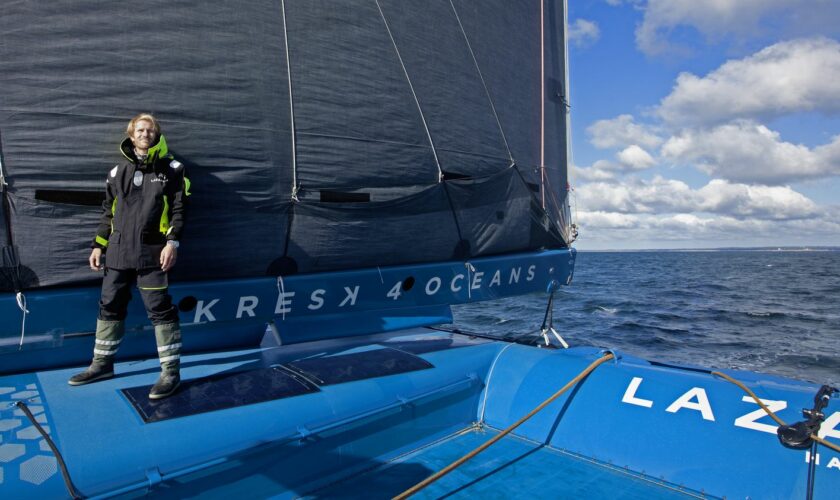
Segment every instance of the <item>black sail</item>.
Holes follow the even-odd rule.
[[[92,279],[85,261],[98,219],[105,175],[120,159],[117,147],[128,119],[139,112],[152,112],[159,118],[172,153],[187,166],[193,192],[175,279],[226,279],[447,260],[566,246],[566,105],[563,2],[343,0],[151,1],[138,5],[121,2],[32,0],[4,4],[0,20],[0,155],[4,182],[0,207],[0,291],[86,284]]]

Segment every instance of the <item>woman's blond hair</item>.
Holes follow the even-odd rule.
[[[132,118],[129,122],[126,129],[126,134],[128,137],[132,137],[135,127],[136,123],[143,120],[148,121],[152,124],[155,131],[157,137],[160,137],[160,126],[156,118],[152,114],[148,113],[141,113]]]

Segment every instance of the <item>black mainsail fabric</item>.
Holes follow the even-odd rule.
[[[100,210],[97,205],[107,171],[119,160],[117,147],[129,117],[150,111],[160,119],[171,150],[186,165],[194,188],[175,279],[223,279],[458,259],[564,245],[566,194],[566,106],[563,3],[550,1],[462,0],[357,0],[149,1],[140,5],[121,2],[31,0],[5,4],[0,15],[0,159],[5,178],[0,206],[0,291],[80,284],[92,279],[85,262]]]

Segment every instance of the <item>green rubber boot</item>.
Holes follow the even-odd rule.
[[[72,386],[82,385],[114,377],[114,357],[124,336],[126,324],[122,321],[113,321],[97,320],[97,326],[93,360],[91,364],[86,370],[71,377],[68,382]]]
[[[181,341],[180,326],[178,322],[174,322],[155,326],[155,333],[157,342],[159,359],[161,366],[161,374],[158,380],[152,388],[149,394],[149,399],[161,399],[169,396],[175,393],[180,383],[180,357]]]

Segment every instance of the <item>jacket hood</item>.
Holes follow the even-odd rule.
[[[160,158],[166,157],[168,153],[168,149],[166,141],[163,135],[161,135],[156,142],[148,151],[148,155],[144,163],[152,163]],[[136,160],[133,144],[127,136],[120,145],[120,151],[126,158],[132,161]]]

